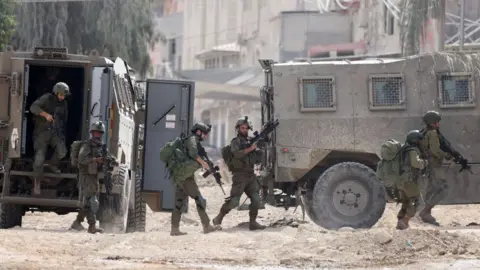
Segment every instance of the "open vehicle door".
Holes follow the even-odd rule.
[[[103,136],[103,140],[108,146],[110,137],[108,135],[110,132],[111,109],[113,97],[112,85],[113,73],[113,62],[112,64],[94,65],[92,68],[91,90],[89,104],[89,123],[91,124],[97,121],[101,121],[104,123],[106,130],[106,135],[108,136]]]
[[[143,197],[149,206],[153,211],[172,210],[174,206],[174,196],[175,190],[172,180],[167,177],[168,174],[164,164],[159,158],[160,149],[169,141],[181,135],[181,133],[188,135],[193,124],[194,88],[194,82],[187,81],[167,80],[147,80],[146,85],[146,114],[144,138],[144,152],[143,181],[142,185],[143,191]]]

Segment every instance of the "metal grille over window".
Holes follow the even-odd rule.
[[[404,85],[402,76],[370,76],[370,105],[371,109],[404,108],[404,93],[403,89]]]
[[[336,100],[334,89],[334,77],[330,77],[326,78],[302,79],[301,81],[302,91],[302,110],[306,111],[313,110],[335,110],[336,106]]]
[[[440,81],[440,95],[441,105],[445,107],[459,105],[473,105],[473,99],[471,75],[442,75]]]

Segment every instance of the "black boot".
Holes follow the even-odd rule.
[[[255,215],[250,215],[249,229],[253,231],[254,230],[263,230],[267,227],[264,225],[262,225],[257,222],[256,219],[257,216]]]
[[[97,228],[95,223],[89,223],[88,232],[89,233],[94,234],[99,233],[103,233],[103,229],[99,228]]]

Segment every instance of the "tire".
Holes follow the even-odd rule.
[[[314,210],[313,203],[313,191],[311,190],[307,190],[306,193],[303,198],[305,203],[305,211],[308,217],[317,224],[319,223],[315,222],[318,218]]]
[[[319,178],[315,184],[312,200],[312,213],[309,215],[316,224],[326,229],[338,229],[343,227],[360,228],[370,228],[375,225],[382,216],[386,206],[386,197],[384,189],[377,179],[374,171],[370,168],[362,164],[354,162],[344,162],[335,165],[327,169]]]
[[[7,204],[0,204],[0,228],[3,229],[8,229],[17,226],[21,226],[22,224],[23,210],[21,205]]]
[[[137,174],[135,181],[134,193],[131,195],[134,195],[134,208],[129,208],[127,227],[127,233],[136,232],[145,232],[146,228],[146,202],[143,200],[141,192],[141,184],[142,176]]]

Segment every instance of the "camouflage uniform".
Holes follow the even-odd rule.
[[[79,212],[76,219],[70,228],[77,230],[81,230],[84,229],[81,224],[86,216],[89,225],[88,232],[90,233],[103,232],[101,228],[96,228],[96,213],[99,207],[98,197],[99,189],[98,173],[102,172],[102,164],[97,163],[96,158],[102,157],[102,144],[101,137],[96,137],[92,136],[88,141],[81,146],[78,157],[79,183],[78,183],[83,204],[83,208]],[[105,130],[103,123],[99,121],[91,125],[90,132],[97,131],[103,134]]]
[[[176,188],[175,191],[175,207],[172,212],[171,221],[171,235],[174,236],[185,235],[186,233],[179,230],[182,212],[186,210],[189,197],[195,200],[196,208],[202,224],[204,233],[212,232],[220,229],[220,226],[213,226],[210,224],[210,220],[206,212],[206,200],[202,195],[197,184],[195,183],[194,174],[200,167],[194,159],[199,156],[199,150],[202,146],[200,142],[203,139],[196,133],[198,129],[203,133],[208,134],[211,128],[203,123],[196,123],[192,129],[193,134],[186,139],[183,145],[190,162],[194,161],[197,164],[192,170],[192,166],[188,166],[190,175],[185,180],[181,179],[176,179],[176,173],[172,173],[172,177]]]
[[[397,229],[403,230],[409,228],[409,221],[416,213],[418,204],[418,200],[420,196],[420,189],[418,185],[418,179],[420,175],[420,170],[425,169],[428,163],[427,161],[420,158],[421,152],[417,144],[423,139],[423,135],[417,130],[413,130],[408,133],[406,143],[401,151],[402,151],[402,161],[401,170],[404,181],[399,182],[396,187],[399,192],[399,201],[401,204],[401,208],[397,216],[398,220],[397,225]]]
[[[42,96],[33,103],[30,108],[30,112],[34,115],[35,127],[33,137],[34,135],[34,146],[35,154],[33,167],[36,174],[36,187],[43,178],[43,168],[48,145],[55,149],[55,154],[50,162],[55,173],[61,173],[56,166],[62,158],[66,155],[67,151],[64,140],[65,138],[65,128],[66,120],[68,117],[68,108],[65,100],[60,101],[57,96],[58,94],[69,95],[69,87],[64,83],[57,83],[53,89],[53,93],[47,93]],[[47,113],[53,117],[54,117],[54,122],[49,122],[40,114]]]
[[[230,145],[233,156],[232,161],[232,187],[230,192],[230,196],[222,206],[218,215],[213,220],[213,224],[218,225],[222,223],[224,217],[233,209],[239,205],[241,195],[245,192],[251,202],[249,206],[249,215],[250,219],[249,226],[250,230],[254,230],[265,229],[266,227],[256,222],[258,211],[261,205],[261,199],[259,195],[260,187],[254,172],[254,165],[261,160],[260,151],[255,150],[247,154],[243,153],[249,144],[249,138],[243,136],[239,133],[237,137],[233,138]],[[247,118],[241,118],[237,121],[236,128],[245,124],[251,129],[251,125]]]
[[[429,172],[428,181],[424,198],[425,204],[425,208],[418,214],[424,222],[438,226],[439,224],[431,214],[431,209],[447,196],[448,186],[444,172],[441,167],[444,159],[451,160],[452,156],[448,153],[445,152],[440,149],[440,142],[439,133],[437,132],[437,128],[432,126],[434,124],[440,122],[441,116],[438,112],[430,111],[424,115],[423,120],[427,126],[427,128],[424,132],[424,139],[422,142],[422,147],[423,151],[426,155],[429,164],[428,169]]]

